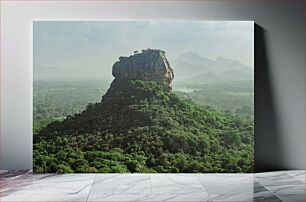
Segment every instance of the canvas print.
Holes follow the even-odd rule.
[[[254,23],[249,21],[34,21],[33,26],[33,40],[34,44],[33,67],[33,170],[37,173],[246,173],[253,172],[254,160]]]

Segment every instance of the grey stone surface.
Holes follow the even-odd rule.
[[[9,201],[36,201],[62,201],[107,202],[148,201],[152,202],[167,201],[201,202],[224,201],[265,201],[302,202],[305,198],[305,184],[299,179],[305,176],[305,171],[293,170],[295,171],[287,171],[252,174],[35,174],[25,171],[9,171],[1,172],[1,178],[0,197],[2,202]]]
[[[173,69],[171,67],[169,62],[166,57],[165,52],[161,50],[147,49],[139,53],[135,53],[135,54],[128,57],[119,57],[119,61],[115,62],[113,66],[112,73],[115,78],[115,81],[120,82],[120,80],[136,80],[155,81],[159,84],[164,86],[171,90],[172,88],[172,81],[174,77]]]

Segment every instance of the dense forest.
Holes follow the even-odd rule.
[[[81,81],[44,81],[40,80],[34,82],[34,91],[33,100],[34,104],[33,109],[33,130],[34,136],[40,130],[45,127],[50,123],[54,121],[60,120],[64,120],[67,116],[71,116],[84,110],[88,103],[95,103],[101,101],[101,95],[105,93],[107,89],[109,84],[108,80],[89,80]]]
[[[50,100],[49,106],[44,106],[43,97],[38,90],[34,96],[34,155],[34,171],[38,173],[51,172],[65,173],[74,172],[100,172],[104,173],[137,172],[183,173],[206,172],[253,172],[254,125],[253,117],[245,114],[253,114],[249,110],[252,103],[245,102],[247,107],[240,109],[230,110],[232,105],[226,106],[209,106],[204,103],[198,103],[196,96],[176,92],[177,94],[168,91],[153,81],[130,80],[123,84],[111,99],[106,97],[100,103],[103,88],[94,88],[90,91],[76,88],[77,93],[66,94],[62,90],[50,92],[55,93],[62,93],[62,96],[55,96],[49,93],[50,98],[59,97],[64,97],[64,100]],[[61,102],[67,100],[61,106],[69,110],[63,111],[63,108],[56,110],[49,110],[53,107],[50,103]],[[228,96],[241,96],[245,95],[236,92]],[[42,84],[39,89],[44,89]],[[72,99],[66,99],[68,95]],[[80,99],[77,95],[82,95]],[[90,102],[94,104],[86,104]]]

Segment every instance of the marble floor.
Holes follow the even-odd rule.
[[[113,202],[142,201],[154,202],[167,201],[177,202],[220,201],[237,202],[259,201],[296,202],[305,201],[305,171],[301,170],[294,170],[290,171],[282,171],[252,174],[33,174],[29,171],[1,171],[0,190],[0,202],[10,201],[13,202],[21,201],[23,202],[38,201],[42,202],[47,201],[70,202],[75,201],[90,202]]]

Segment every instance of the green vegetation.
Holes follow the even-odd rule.
[[[93,81],[34,81],[34,101],[33,113],[34,117],[33,130],[34,134],[38,133],[41,129],[45,127],[50,123],[54,121],[60,121],[64,119],[68,116],[71,116],[84,110],[88,103],[93,103],[101,101],[101,95],[105,93],[109,84],[109,81],[91,80]]]
[[[224,111],[228,111],[233,114],[242,115],[248,119],[254,119],[254,80],[238,80],[236,81],[232,81],[203,84],[187,84],[181,83],[176,89],[178,90],[175,92],[181,99],[188,99],[193,101],[197,104],[205,106],[210,106],[218,110]],[[191,92],[179,92],[180,89],[186,90]]]
[[[247,119],[242,115],[218,111],[211,107],[197,105],[193,101],[181,99],[174,93],[170,93],[154,82],[134,81],[128,81],[120,86],[112,95],[104,97],[102,102],[87,105],[86,110],[72,116],[73,110],[68,112],[69,116],[63,120],[54,121],[54,114],[46,114],[42,119],[41,112],[34,111],[35,128],[34,149],[34,171],[38,173],[49,172],[67,173],[72,172],[101,172],[105,173],[136,172],[140,173],[145,172],[175,173],[182,172],[186,173],[203,172],[252,172],[253,166],[254,126],[252,119]]]

